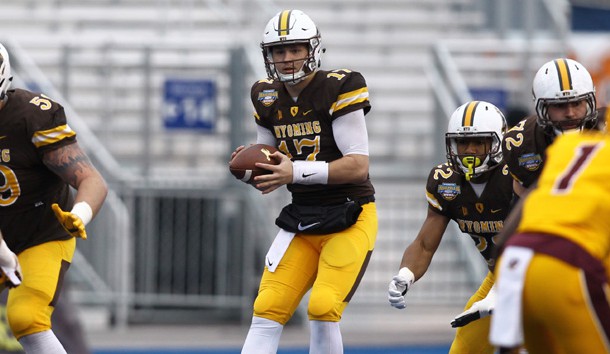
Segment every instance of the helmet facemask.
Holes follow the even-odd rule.
[[[499,165],[502,159],[501,138],[494,132],[485,132],[481,133],[446,133],[446,142],[447,158],[455,172],[462,174],[466,177],[466,180],[470,180],[492,170]],[[486,148],[484,153],[480,154],[460,154],[458,148],[458,141],[484,139]]]
[[[592,91],[586,94],[566,99],[538,99],[536,107],[537,117],[538,124],[544,128],[544,131],[553,135],[560,135],[565,132],[574,131],[582,131],[588,127],[589,128],[595,126],[597,119],[596,100],[595,95]],[[586,100],[587,112],[583,118],[579,119],[574,119],[559,121],[553,121],[548,113],[550,105],[556,105],[569,104],[582,100]]]
[[[317,70],[320,64],[319,59],[316,59],[316,51],[320,52],[320,36],[315,37],[305,41],[296,40],[287,42],[266,44],[261,44],[267,74],[269,78],[290,84],[295,84],[302,81],[303,79]],[[288,46],[292,44],[305,44],[308,49],[308,54],[306,58],[280,62],[275,62],[273,59],[273,47],[278,46]],[[299,69],[291,73],[283,74],[276,68],[276,64],[294,62],[298,62],[303,61]]]

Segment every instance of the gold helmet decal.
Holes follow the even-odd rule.
[[[570,72],[567,61],[563,59],[559,59],[553,60],[558,74],[560,87],[560,91],[573,90],[572,83]]]
[[[278,36],[281,37],[288,36],[290,33],[289,22],[290,24],[290,16],[292,12],[292,10],[283,10],[279,17],[277,29],[278,33]]]
[[[462,119],[462,126],[465,127],[472,127],[474,123],[474,113],[479,103],[479,101],[471,101],[464,110],[464,113]]]

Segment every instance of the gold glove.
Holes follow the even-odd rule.
[[[52,209],[60,223],[68,233],[75,237],[80,237],[86,240],[87,236],[84,224],[80,218],[74,214],[70,212],[66,212],[61,209],[57,203],[52,204]]]

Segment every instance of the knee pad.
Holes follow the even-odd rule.
[[[310,297],[308,308],[310,319],[328,321],[338,321],[340,318],[339,310],[341,301],[337,297],[331,290],[330,288],[318,288],[312,290]]]
[[[273,307],[272,304],[273,302],[270,296],[265,296],[267,295],[265,291],[261,291],[257,296],[255,300],[253,305],[254,315],[258,317],[264,317],[260,315],[262,315],[266,313]]]
[[[50,320],[53,308],[49,306],[40,306],[40,304],[30,302],[21,298],[14,298],[9,304],[7,311],[8,322],[11,329],[17,339],[19,339],[23,336],[51,329],[51,322]]]
[[[282,325],[285,325],[291,317],[294,310],[289,307],[290,304],[284,304],[280,296],[270,289],[260,291],[254,302],[253,309],[254,316],[276,321]]]

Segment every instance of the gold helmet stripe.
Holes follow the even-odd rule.
[[[559,77],[560,91],[572,90],[572,85],[570,72],[567,61],[564,59],[557,59],[554,61]]]
[[[462,126],[469,126],[469,127],[473,126],[474,122],[474,113],[479,103],[479,101],[472,101],[465,108],[462,120]]]
[[[289,25],[289,21],[292,10],[283,10],[279,17],[278,30],[278,34],[280,37],[289,35],[290,30]]]

